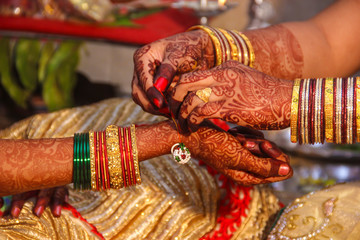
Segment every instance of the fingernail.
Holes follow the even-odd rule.
[[[170,114],[170,112],[168,108],[166,107],[159,109],[159,112],[165,114]]]
[[[41,216],[44,210],[44,206],[41,205],[39,206],[35,209],[35,215],[39,217]]]
[[[290,169],[288,165],[286,164],[281,164],[279,168],[279,171],[278,172],[280,176],[285,176],[289,173]]]
[[[267,150],[272,148],[273,147],[271,143],[267,141],[266,141],[263,143],[263,147]]]
[[[54,210],[53,212],[56,217],[60,217],[61,213],[62,206],[61,205],[57,205]]]
[[[247,148],[254,148],[256,144],[255,142],[250,141],[246,141],[245,146]]]
[[[168,80],[167,79],[163,77],[159,77],[154,84],[154,86],[157,90],[161,92],[165,91],[168,84]]]
[[[11,211],[11,215],[16,218],[19,216],[21,209],[18,207],[14,207]]]
[[[159,108],[160,108],[160,101],[157,99],[155,98],[154,97],[153,102],[155,105],[156,106]]]

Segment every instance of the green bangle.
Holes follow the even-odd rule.
[[[74,143],[74,148],[73,165],[73,178],[74,188],[77,189],[78,189],[79,178],[79,174],[78,157],[77,149],[78,141],[78,134],[74,134],[74,139],[73,137]]]
[[[87,189],[91,189],[91,181],[90,160],[90,150],[89,141],[90,141],[89,137],[89,133],[86,133],[85,136],[85,140],[86,146],[85,150],[86,156],[86,171],[87,181],[86,179],[87,185]]]

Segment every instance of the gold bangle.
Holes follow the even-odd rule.
[[[200,29],[206,32],[209,36],[212,41],[215,48],[215,51],[216,65],[218,65],[222,64],[222,56],[220,40],[216,37],[216,35],[212,30],[207,27],[201,25],[198,25],[190,27],[187,31],[190,31]]]
[[[226,30],[219,28],[218,29],[225,37],[230,47],[230,59],[238,61],[238,50],[233,38],[232,37]]]
[[[360,143],[360,77],[356,77],[356,126],[357,142]]]
[[[110,180],[110,184],[111,188],[115,189],[119,189],[123,187],[122,169],[120,156],[119,137],[119,130],[117,126],[113,125],[109,125],[106,129],[106,139],[107,151],[109,170]]]
[[[336,90],[335,115],[336,123],[335,121],[336,134],[335,141],[337,144],[341,144],[342,142],[342,130],[341,132],[342,124],[342,89],[343,87],[342,82],[342,78],[337,78],[336,83],[337,85]]]
[[[325,108],[324,112],[325,118],[325,133],[326,141],[330,143],[332,143],[334,138],[333,133],[333,103],[334,105],[333,98],[333,85],[334,79],[330,78],[326,78],[325,81],[325,97],[324,95],[325,101]]]
[[[299,91],[300,87],[301,79],[296,79],[293,86],[292,100],[291,107],[291,118],[290,122],[291,134],[291,142],[296,143],[298,140],[297,124],[298,120],[298,113],[299,95]]]
[[[136,184],[141,184],[141,179],[139,166],[138,159],[138,153],[136,139],[136,134],[135,125],[133,124],[132,123],[131,127],[132,151],[134,163],[135,174],[136,178]]]
[[[249,51],[246,43],[243,37],[242,37],[240,32],[234,30],[233,32],[236,37],[238,44],[240,48],[239,47],[239,52],[241,52],[242,56],[242,60],[240,62],[245,65],[249,66],[250,59],[249,58]]]
[[[252,45],[250,41],[243,33],[239,33],[240,35],[244,40],[247,46],[249,57],[249,65],[247,66],[252,67],[253,67],[253,65],[255,60],[255,56],[254,51]]]
[[[94,133],[93,131],[89,131],[89,136],[90,154],[90,164],[91,182],[91,190],[96,191],[96,181],[95,174],[96,176],[95,167],[95,155],[94,138]]]
[[[222,62],[227,62],[225,61],[231,60],[231,50],[230,45],[225,36],[220,30],[220,28],[216,28],[208,27],[213,30],[217,37],[220,41],[220,42],[222,49]]]

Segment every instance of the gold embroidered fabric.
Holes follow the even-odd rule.
[[[353,240],[360,239],[360,182],[354,182],[352,183],[340,184],[315,192],[309,194],[297,199],[285,209],[279,220],[269,236],[268,240],[286,239],[290,240],[295,239],[309,240],[307,239],[318,240]]]
[[[30,240],[42,239],[41,240],[71,239],[92,240],[97,239],[90,231],[88,226],[78,219],[73,217],[71,212],[63,210],[60,218],[54,218],[49,208],[46,208],[43,213],[41,219],[35,216],[32,211],[34,203],[28,200],[25,204],[18,219],[6,218],[0,218],[0,240],[19,240],[23,239]]]
[[[192,161],[185,165],[178,164],[172,160],[170,156],[164,156],[141,162],[142,185],[119,190],[112,190],[104,192],[80,191],[70,190],[69,203],[75,207],[87,221],[97,227],[106,239],[198,239],[206,233],[215,228],[216,223],[217,205],[219,197],[219,189],[214,178],[203,168],[199,167],[197,163]],[[120,125],[124,126],[133,123],[155,122],[160,121],[160,117],[145,113],[129,99],[110,99],[89,106],[74,108],[46,114],[39,114],[15,124],[9,128],[0,132],[0,138],[11,138],[15,139],[30,138],[68,137],[77,132],[96,131],[103,130],[110,124]],[[48,239],[86,239],[95,236],[84,226],[79,224],[77,219],[73,219],[71,215],[65,211],[59,219],[61,227],[44,228],[38,223],[39,219],[28,210],[21,212],[18,222],[11,228],[7,228],[7,222],[2,220],[0,224],[0,232],[10,239],[29,239],[28,236],[34,236],[30,239],[42,239],[43,230],[49,235],[58,237]],[[278,209],[277,200],[270,190],[262,187],[255,187],[251,192],[253,199],[250,203],[249,217],[242,221],[247,224],[237,230],[234,239],[261,239],[265,225],[270,216]],[[64,238],[56,232],[65,227],[69,231],[65,234],[82,234],[86,237],[78,237]],[[49,210],[46,218],[54,219]],[[250,238],[241,238],[244,233]]]

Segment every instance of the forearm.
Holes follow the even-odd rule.
[[[8,195],[22,192],[65,185],[73,182],[73,138],[58,138],[56,139],[38,139],[16,140],[0,140],[0,159],[1,163],[0,170],[0,196]],[[173,126],[169,120],[152,125],[136,127],[136,133],[139,161],[170,153],[171,146],[178,141],[178,136]]]
[[[254,48],[255,58],[255,62],[254,67],[258,70],[279,78],[290,79],[305,77],[348,76],[360,68],[360,47],[356,38],[360,33],[360,29],[358,26],[360,22],[360,16],[358,12],[360,8],[360,0],[344,0],[338,1],[312,19],[302,22],[293,22],[281,24],[262,29],[254,30],[245,32]]]

